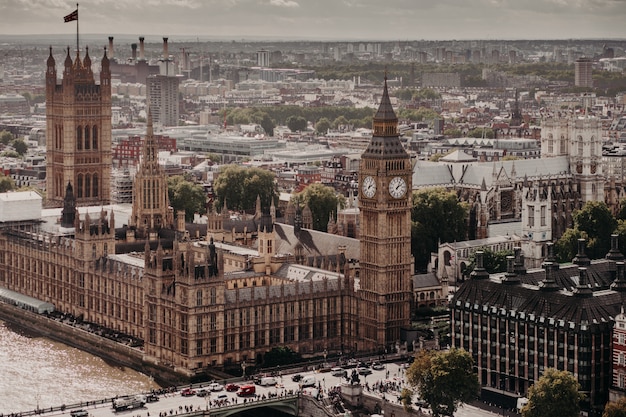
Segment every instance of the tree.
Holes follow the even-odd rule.
[[[579,416],[580,410],[580,401],[584,398],[583,394],[579,392],[580,386],[575,377],[570,373],[566,371],[562,371],[552,368],[547,368],[543,374],[536,383],[529,388],[528,393],[528,402],[522,410],[522,417],[542,417],[549,416],[572,417]]]
[[[434,416],[452,416],[457,409],[460,403],[465,403],[473,400],[477,397],[479,388],[478,378],[473,369],[474,363],[470,354],[464,350],[454,348],[448,351],[430,351],[422,350],[418,352],[413,363],[408,369],[406,373],[407,380],[410,385],[417,388],[420,396],[430,407]]]
[[[254,208],[257,196],[260,197],[262,207],[269,207],[272,201],[276,201],[277,195],[276,186],[274,180],[275,176],[272,172],[255,167],[251,168],[235,165],[228,165],[221,170],[218,176],[214,181],[213,188],[217,198],[217,206],[222,207],[225,201],[228,208],[238,210],[249,210]]]
[[[10,177],[4,175],[4,174],[0,173],[0,192],[3,192],[2,193],[15,190],[16,186],[14,180]]]
[[[196,213],[204,214],[206,211],[206,196],[202,186],[188,180],[183,176],[173,176],[168,178],[168,196],[170,204],[173,208],[175,213],[181,210],[185,210],[185,219],[189,222],[193,221],[194,215]]]
[[[455,128],[449,128],[444,130],[444,136],[451,138],[459,138],[462,136],[462,132],[461,129]]]
[[[4,130],[2,131],[0,131],[0,142],[5,145],[7,145],[14,139],[13,134],[8,131]]]
[[[302,192],[297,194],[292,197],[292,205],[301,207],[308,205],[312,213],[313,219],[313,230],[326,231],[331,212],[336,211],[338,205],[342,208],[345,204],[345,196],[336,193],[334,189],[319,183],[308,185]]]
[[[587,245],[589,247],[587,254],[590,258],[595,259],[605,256],[610,248],[610,237],[617,227],[617,222],[608,207],[604,202],[594,201],[589,201],[584,205],[582,209],[574,212],[573,217],[575,227],[588,235],[589,241]]]
[[[306,131],[307,127],[307,121],[304,117],[300,116],[291,116],[287,118],[287,126],[292,132],[296,132],[298,131],[302,132]]]
[[[16,152],[21,156],[25,154],[28,149],[28,145],[25,143],[23,139],[17,139],[13,141],[12,145]]]
[[[602,417],[626,417],[626,398],[623,397],[618,400],[614,402],[610,402],[606,404]]]
[[[316,132],[319,134],[326,134],[330,128],[331,127],[331,123],[330,122],[326,117],[321,117],[323,118],[319,119],[315,126]]]
[[[468,207],[466,203],[459,202],[455,193],[441,188],[433,188],[413,193],[411,218],[412,224],[412,251],[418,268],[425,268],[430,258],[430,253],[437,250],[439,242],[449,242],[465,240],[467,231],[466,220],[468,212]]]
[[[294,363],[300,362],[302,360],[301,356],[290,348],[286,346],[272,348],[269,352],[265,353],[263,363],[264,367],[273,367],[283,365],[288,365]]]
[[[490,248],[484,247],[477,250],[483,251],[483,265],[486,271],[491,274],[494,273],[505,272],[507,268],[507,257],[514,255],[513,250],[492,251]],[[463,274],[469,274],[475,268],[475,257],[476,251],[470,255],[469,260],[470,262]]]
[[[555,246],[557,258],[558,262],[569,262],[578,253],[578,239],[585,239],[587,242],[586,255],[592,259],[596,259],[604,257],[608,252],[610,248],[610,237],[618,228],[618,222],[612,214],[604,202],[590,201],[585,204],[581,209],[573,212],[574,227],[566,230],[565,232],[557,242]]]

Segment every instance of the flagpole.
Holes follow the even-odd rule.
[[[76,34],[77,52],[77,56],[79,53],[79,25],[78,12],[78,8],[79,4],[77,2],[76,7],[77,14],[76,23]]]

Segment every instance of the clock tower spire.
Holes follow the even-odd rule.
[[[398,120],[390,101],[386,77],[379,107],[373,119],[373,138],[361,158],[359,173],[360,195],[359,201],[361,234],[360,241],[360,335],[367,345],[360,347],[364,350],[384,348],[401,341],[401,329],[410,326],[410,303],[412,298],[411,279],[413,267],[411,252],[412,165],[409,156],[403,147],[398,134]]]

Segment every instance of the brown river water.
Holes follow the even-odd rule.
[[[55,341],[30,334],[0,321],[0,414],[7,414],[70,404],[128,394],[148,391],[159,386],[150,377],[128,368],[113,365],[98,357]]]

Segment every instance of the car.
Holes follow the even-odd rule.
[[[219,400],[223,400],[228,399],[228,395],[224,393],[219,395],[218,395],[217,399]]]
[[[192,396],[196,395],[196,391],[190,388],[186,388],[181,391],[181,396],[186,397]]]
[[[204,397],[210,394],[210,391],[209,391],[205,389],[201,389],[197,391],[196,394],[199,397]]]
[[[368,375],[372,374],[372,370],[370,368],[364,367],[358,367],[357,370],[358,374],[361,375]]]
[[[303,378],[301,374],[296,374],[291,377],[291,378],[293,382],[298,382]]]
[[[146,395],[146,400],[148,403],[155,402],[159,401],[159,398],[157,394],[155,393],[150,393]]]
[[[79,410],[75,410],[71,411],[71,417],[88,417],[89,415],[89,414],[86,410],[82,409],[77,409]]]
[[[349,369],[356,368],[358,364],[358,362],[354,359],[350,359],[344,367]]]
[[[207,386],[207,389],[214,392],[222,391],[224,388],[224,386],[223,385],[216,382],[213,382]]]
[[[371,367],[374,370],[383,370],[385,369],[384,365],[379,362],[374,362]]]
[[[346,377],[347,375],[347,370],[344,369],[340,367],[336,367],[331,369],[331,375],[337,377]]]
[[[239,390],[239,385],[232,383],[230,383],[225,386],[225,390],[229,392],[235,392]]]

